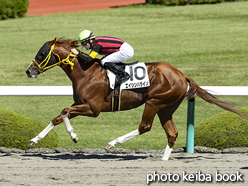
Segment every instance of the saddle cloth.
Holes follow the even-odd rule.
[[[124,64],[125,70],[130,76],[130,78],[126,81],[125,81],[121,84],[120,89],[132,89],[148,87],[150,86],[150,83],[148,75],[146,66],[144,62],[138,62],[140,63]],[[113,89],[115,88],[115,83],[116,75],[112,72],[109,70],[107,70],[108,75],[110,84],[110,88]]]

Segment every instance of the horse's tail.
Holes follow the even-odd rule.
[[[189,98],[187,99],[191,99],[197,96],[203,99],[209,103],[214,104],[226,110],[234,113],[239,115],[244,118],[245,118],[245,115],[241,112],[239,110],[235,109],[232,107],[226,102],[222,101],[218,99],[214,96],[208,92],[197,85],[192,79],[185,75],[185,78],[190,85],[189,90],[188,89],[186,96]]]

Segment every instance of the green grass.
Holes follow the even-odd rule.
[[[4,146],[8,148],[17,148],[25,150],[32,148],[32,147],[27,146],[27,144],[33,137],[32,133],[38,133],[46,127],[47,125],[46,123],[24,116],[14,112],[0,109],[0,147]],[[36,148],[44,147],[45,148],[54,148],[58,146],[60,146],[59,141],[59,139],[57,135],[54,131],[50,131],[50,132],[46,137],[46,138],[39,143],[37,144]]]
[[[198,124],[196,128],[195,129],[195,145],[198,146],[203,146],[213,148],[224,149],[222,148],[243,147],[247,147],[248,145],[248,138],[247,134],[248,130],[248,121],[244,119],[233,113],[229,113],[226,111],[224,111],[209,118]],[[248,107],[245,107],[240,109],[243,113],[248,114]]]
[[[28,85],[32,86],[41,85],[71,85],[70,81],[60,68],[56,67],[42,74],[36,79],[28,79],[25,74],[25,70],[31,62],[40,47],[47,41],[59,37],[76,38],[83,29],[90,29],[98,36],[106,35],[122,38],[134,47],[135,55],[129,62],[138,60],[146,62],[165,61],[171,64],[193,79],[198,85],[207,86],[247,86],[247,70],[248,32],[247,13],[248,2],[236,2],[211,5],[178,6],[172,7],[156,5],[145,5],[125,7],[101,11],[85,12],[40,16],[27,16],[23,18],[0,21],[0,62],[1,66],[0,71],[1,85]],[[62,124],[54,128],[58,133],[61,145],[65,147],[104,147],[108,142],[137,128],[141,120],[143,106],[137,109],[118,113],[101,113],[98,118],[78,117],[71,120],[72,125],[79,137],[79,142],[74,145]],[[63,108],[70,106],[73,102],[72,97],[0,97],[0,109],[10,110],[48,123],[61,112]],[[120,147],[131,148],[148,148],[155,149],[164,148],[168,142],[166,136],[156,116],[152,130],[148,133],[124,143]],[[187,101],[184,101],[173,117],[180,134],[174,147],[185,146],[186,140]],[[197,98],[195,123],[198,123],[213,115],[224,111]],[[238,107],[246,107],[248,102],[247,97],[224,97],[223,100],[237,103]]]

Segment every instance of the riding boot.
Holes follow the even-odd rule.
[[[119,84],[123,82],[124,81],[128,80],[130,77],[130,75],[121,68],[121,67],[114,63],[108,62],[107,61],[104,65],[104,67],[108,69],[112,72],[116,74],[117,80],[116,79],[116,84]]]

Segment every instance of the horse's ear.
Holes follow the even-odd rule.
[[[80,46],[80,42],[79,44],[78,40],[74,39],[76,40],[72,40],[71,43],[71,47],[76,48],[78,48]]]
[[[50,41],[48,45],[51,46],[56,42],[56,37],[54,40]]]
[[[51,41],[52,45],[53,44],[56,42],[56,38],[55,36],[54,40]]]

